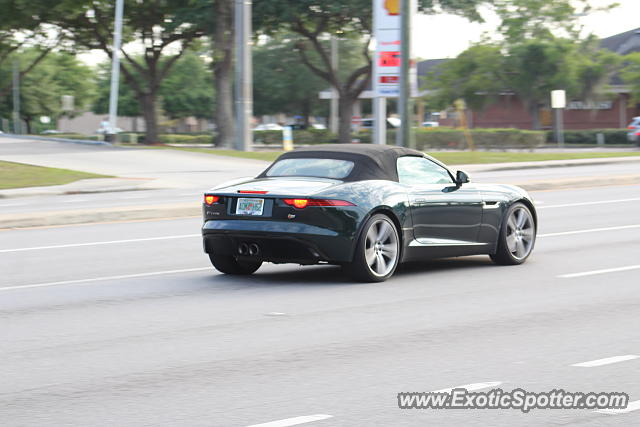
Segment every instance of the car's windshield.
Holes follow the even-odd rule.
[[[340,179],[347,177],[355,167],[352,161],[333,159],[305,158],[293,158],[278,161],[268,170],[266,175],[270,177],[299,176],[319,177],[323,178]]]

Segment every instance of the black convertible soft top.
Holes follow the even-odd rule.
[[[275,161],[294,158],[314,158],[348,160],[354,162],[355,166],[349,175],[343,179],[344,181],[385,180],[398,181],[397,165],[397,158],[405,156],[429,157],[418,151],[402,147],[367,144],[324,144],[319,146],[300,148],[282,155]],[[268,171],[273,165],[257,177],[265,178]]]

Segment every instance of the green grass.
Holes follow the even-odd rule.
[[[599,158],[630,157],[640,156],[640,152],[567,152],[563,153],[553,152],[518,152],[460,151],[435,151],[427,153],[447,164],[476,164],[522,162],[557,160],[588,159]],[[122,144],[122,145],[140,148],[170,149],[211,154],[222,156],[269,161],[273,161],[284,152],[280,151],[256,152],[244,152],[232,150],[187,147],[130,145]]]
[[[106,176],[65,169],[50,168],[11,162],[0,161],[0,189],[8,189],[30,187],[60,185],[70,183],[81,179],[98,178],[105,178]]]
[[[538,161],[555,160],[588,159],[596,158],[629,157],[640,156],[640,152],[614,152],[556,153],[504,152],[487,152],[483,151],[469,152],[436,152],[427,153],[447,164],[477,164]],[[201,148],[176,148],[181,150],[214,154],[224,156],[272,161],[282,154],[282,151],[266,152],[242,152],[231,150],[221,150]]]
[[[640,156],[640,152],[587,152],[583,153],[575,152],[566,153],[514,152],[478,152],[435,152],[427,153],[447,164],[475,164],[540,161],[557,160],[590,159],[599,158],[626,157],[633,157]]]

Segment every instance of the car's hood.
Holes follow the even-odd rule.
[[[343,183],[342,181],[329,179],[317,178],[298,178],[294,177],[288,178],[277,178],[247,179],[221,184],[209,191],[221,194],[236,194],[244,192],[259,192],[271,196],[310,196],[332,187]]]

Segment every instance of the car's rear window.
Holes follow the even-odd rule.
[[[350,174],[354,167],[354,162],[345,160],[333,159],[307,158],[291,158],[278,161],[267,171],[266,176],[271,177],[302,176],[315,177],[337,179],[341,179],[346,177]]]

